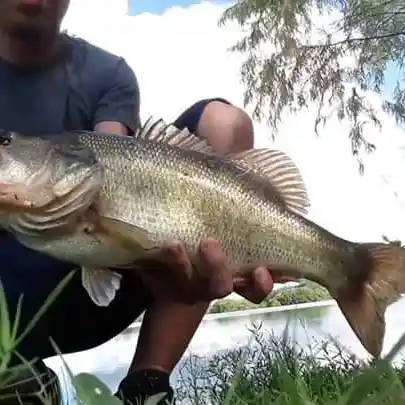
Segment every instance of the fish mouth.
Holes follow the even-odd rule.
[[[52,196],[52,190],[42,186],[40,191],[34,188],[29,187],[25,184],[16,184],[0,183],[0,210],[8,212],[34,211],[48,203]]]

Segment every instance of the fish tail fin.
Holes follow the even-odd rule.
[[[398,300],[405,291],[405,249],[394,245],[365,243],[358,245],[358,252],[360,260],[366,271],[367,277],[365,282],[358,283],[359,289],[355,288],[356,284],[347,285],[337,293],[335,298],[347,321],[367,351],[375,357],[380,357],[385,333],[385,312],[388,306]],[[354,280],[348,280],[349,284]]]

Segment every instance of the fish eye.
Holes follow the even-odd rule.
[[[12,140],[12,132],[5,130],[0,130],[0,146],[6,146],[11,144]]]

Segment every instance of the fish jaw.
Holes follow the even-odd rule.
[[[25,184],[12,184],[0,183],[0,211],[11,212],[32,211],[42,207],[51,201],[55,197],[52,191],[52,188],[48,186],[40,187],[30,187]]]

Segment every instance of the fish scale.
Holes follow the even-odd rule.
[[[165,156],[165,151],[159,148],[160,144],[152,145],[140,143],[125,145],[114,138],[111,143],[96,142],[101,138],[93,137],[83,140],[94,150],[96,158],[103,162],[104,166],[110,168],[106,175],[106,181],[102,191],[110,202],[109,206],[101,204],[100,215],[126,222],[134,223],[141,228],[147,229],[154,243],[162,243],[170,239],[184,240],[192,250],[196,249],[202,235],[219,237],[232,260],[241,264],[245,261],[247,255],[241,247],[247,242],[254,226],[264,222],[264,212],[253,208],[254,214],[242,227],[240,221],[247,217],[241,213],[236,215],[240,207],[246,207],[248,197],[240,192],[239,184],[234,182],[226,173],[218,173],[218,164],[207,165],[203,162],[198,166],[192,158],[185,162],[181,160],[182,154],[177,150],[167,149],[173,156]],[[112,180],[118,173],[125,173],[122,182],[131,186],[123,187]],[[236,240],[230,229],[241,228],[240,235]],[[126,156],[125,163],[118,164],[112,169],[113,162],[121,158],[123,162],[122,156]],[[103,159],[104,154],[109,149],[118,152]],[[257,252],[251,254],[253,259],[257,259]],[[123,203],[113,204],[118,199]],[[132,199],[133,194],[137,196],[136,200]],[[143,176],[137,176],[141,171]],[[262,226],[256,226],[260,230]]]
[[[107,306],[113,300],[120,285],[122,271],[151,271],[143,259],[172,239],[184,242],[193,262],[198,265],[196,253],[202,238],[213,237],[218,239],[232,262],[240,268],[234,276],[248,276],[254,266],[263,265],[270,269],[274,277],[306,278],[325,286],[337,302],[352,329],[367,350],[374,356],[380,356],[385,332],[384,314],[387,306],[399,299],[405,291],[405,250],[395,245],[380,243],[355,243],[340,238],[306,218],[307,208],[310,204],[304,182],[295,163],[284,152],[265,149],[251,150],[235,154],[220,155],[214,152],[207,142],[189,133],[164,124],[162,120],[151,120],[133,137],[78,131],[33,137],[5,131],[0,135],[0,224],[13,233],[19,241],[30,248],[81,266],[84,287],[96,305]]]

